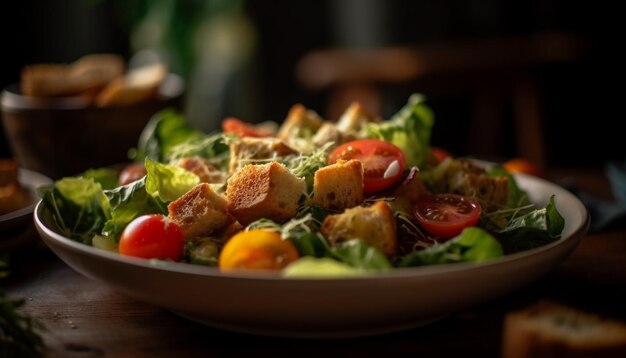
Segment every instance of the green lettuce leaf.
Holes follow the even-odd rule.
[[[181,143],[195,139],[204,138],[204,134],[188,125],[182,113],[171,109],[165,109],[155,114],[146,126],[140,136],[137,148],[131,155],[135,160],[142,160],[147,157],[160,162],[166,161],[173,147]]]
[[[146,187],[146,191],[151,195],[165,202],[169,202],[175,200],[200,183],[199,177],[193,173],[177,166],[159,163],[154,161],[147,157],[144,164],[147,172]]]
[[[389,120],[379,123],[371,123],[366,126],[366,136],[385,140],[394,144],[403,150],[407,158],[406,167],[417,166],[422,167],[429,154],[431,133],[434,122],[434,116],[431,110],[425,103],[425,97],[420,94],[414,94],[410,96],[407,104]]]
[[[550,199],[547,205],[543,208],[534,210],[521,216],[512,219],[506,227],[499,232],[499,238],[507,254],[523,251],[542,246],[556,240],[560,237],[565,225],[564,219],[559,212],[554,202],[554,194]]]
[[[111,209],[110,204],[100,184],[90,178],[64,178],[51,185],[38,188],[39,195],[43,198],[43,203],[53,215],[54,220],[63,235],[86,244],[91,244],[92,236],[100,232],[106,222],[111,216]]]
[[[221,133],[216,134],[199,138],[192,138],[172,146],[168,152],[168,160],[171,161],[187,157],[201,157],[209,160],[209,162],[217,167],[226,170],[228,166],[230,154],[230,148],[227,143],[228,137]]]
[[[329,248],[328,243],[322,238],[313,232],[302,230],[294,230],[288,233],[288,238],[294,245],[298,251],[300,256],[324,257],[328,254]]]
[[[330,255],[341,262],[345,263],[354,268],[371,271],[385,271],[390,270],[392,266],[384,254],[377,249],[367,244],[359,239],[353,239],[338,244],[330,248]]]
[[[180,167],[156,162],[146,157],[145,164],[147,174],[144,178],[120,187],[105,192],[111,204],[112,217],[103,228],[102,235],[119,237],[123,230],[132,220],[141,215],[154,213],[167,214],[167,204],[184,194],[200,182],[199,178],[194,174]]]
[[[104,191],[109,200],[111,207],[111,219],[106,222],[102,231],[102,235],[119,238],[123,230],[132,220],[141,215],[154,213],[167,214],[167,210],[166,203],[162,201],[157,197],[148,194],[146,190],[146,177],[120,187],[110,190]]]
[[[503,250],[501,244],[491,235],[486,231],[477,227],[469,227],[464,229],[460,235],[450,240],[423,250],[414,252],[405,256],[399,261],[398,266],[403,267],[444,264],[463,262],[482,262],[503,256]]]
[[[119,185],[118,174],[115,170],[107,168],[99,168],[97,169],[90,169],[84,172],[81,176],[84,178],[90,178],[99,183],[104,190],[113,189]]]
[[[341,278],[364,275],[364,271],[358,269],[346,264],[327,257],[318,258],[306,256],[292,263],[283,269],[281,273],[284,277],[293,278]]]

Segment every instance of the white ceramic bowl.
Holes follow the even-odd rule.
[[[57,232],[49,213],[40,202],[35,211],[35,224],[42,238],[55,253],[70,266],[87,277],[100,281],[129,296],[167,309],[187,318],[220,328],[258,334],[298,337],[340,337],[376,334],[408,328],[428,323],[438,318],[509,293],[532,282],[552,269],[573,251],[587,231],[589,219],[584,205],[573,195],[555,184],[530,176],[518,175],[517,180],[521,187],[527,190],[533,203],[544,205],[552,194],[556,194],[556,205],[566,222],[562,237],[557,241],[541,247],[479,264],[468,263],[397,269],[387,273],[355,278],[335,279],[284,279],[277,274],[258,272],[225,274],[214,268],[178,263],[157,262],[118,255],[81,244],[64,237]]]

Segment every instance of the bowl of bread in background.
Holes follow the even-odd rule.
[[[1,100],[4,131],[11,150],[21,167],[42,173],[54,179],[79,173],[90,168],[112,165],[127,161],[129,148],[134,147],[142,130],[154,113],[168,107],[179,107],[184,90],[182,78],[167,72],[167,66],[157,62],[127,69],[121,56],[110,54],[91,54],[83,57],[70,64],[36,64],[26,66],[22,71],[20,83],[9,86],[3,90]]]

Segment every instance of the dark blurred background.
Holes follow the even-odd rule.
[[[431,142],[458,155],[471,154],[499,160],[529,154],[549,166],[601,166],[611,159],[624,159],[626,152],[618,125],[618,62],[614,55],[618,43],[617,22],[611,21],[613,10],[594,2],[555,0],[542,1],[502,0],[465,1],[351,0],[269,1],[257,0],[181,0],[123,1],[85,0],[4,2],[2,12],[3,56],[0,77],[2,87],[18,81],[22,66],[32,63],[71,62],[85,54],[107,52],[120,53],[128,60],[141,53],[156,53],[188,81],[184,109],[193,125],[208,131],[218,128],[221,119],[232,115],[251,122],[282,121],[293,103],[301,103],[331,120],[337,118],[341,106],[353,99],[368,100],[367,107],[386,119],[405,103],[410,93],[423,92],[437,116]],[[383,50],[392,47],[421,60],[411,72],[405,64]],[[6,157],[12,154],[0,128],[0,155]],[[355,72],[348,78],[341,75],[355,68]],[[329,54],[322,49],[338,50]]]

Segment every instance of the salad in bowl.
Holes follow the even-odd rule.
[[[213,267],[225,274],[246,271],[276,271],[287,278],[355,277],[399,270],[407,267],[485,262],[552,243],[561,237],[565,223],[552,195],[540,205],[536,205],[518,183],[518,178],[499,165],[449,156],[429,144],[434,118],[422,95],[415,93],[391,119],[383,120],[365,112],[357,102],[351,105],[337,121],[328,121],[301,105],[294,105],[282,125],[267,123],[255,125],[233,118],[224,119],[221,132],[206,134],[191,127],[180,113],[170,110],[158,113],[145,128],[132,155],[134,162],[120,171],[110,168],[93,169],[39,188],[42,209],[48,212],[58,234],[83,244],[124,256]]]

